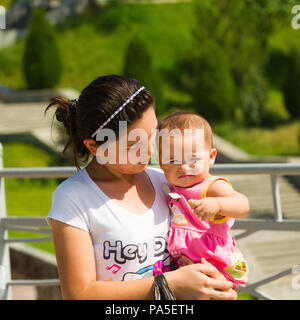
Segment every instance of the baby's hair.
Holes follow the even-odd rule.
[[[63,155],[70,146],[73,152],[73,158],[75,166],[80,170],[79,161],[79,157],[85,162],[87,162],[90,154],[83,142],[84,139],[90,138],[93,133],[131,96],[141,87],[140,83],[136,80],[125,76],[111,75],[99,77],[90,83],[81,93],[77,102],[66,98],[57,96],[51,98],[45,112],[46,113],[51,106],[57,106],[54,115],[58,121],[63,123],[68,136],[68,140],[63,150]],[[142,118],[143,113],[150,107],[155,107],[155,101],[153,96],[148,90],[144,89],[117,114],[105,127],[114,131],[117,138],[119,131],[119,121],[126,121],[128,127],[136,121]],[[95,140],[98,146],[106,141],[97,141],[95,136]]]
[[[157,129],[159,130],[166,129],[170,131],[174,129],[178,129],[183,132],[185,128],[186,129],[204,129],[204,139],[206,148],[210,150],[213,146],[213,139],[212,130],[210,125],[206,119],[197,113],[181,111],[177,111],[168,116],[159,122]]]

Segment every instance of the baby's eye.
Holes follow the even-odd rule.
[[[201,158],[195,157],[188,160],[189,165],[190,164],[192,164],[196,162],[201,160]]]

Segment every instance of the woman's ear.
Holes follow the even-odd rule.
[[[86,139],[84,139],[83,142],[86,147],[91,153],[94,156],[96,156],[98,146],[95,141],[94,139],[88,138]]]
[[[218,151],[214,148],[212,148],[210,152],[209,166],[210,165],[211,167],[214,163],[216,158],[217,152]]]

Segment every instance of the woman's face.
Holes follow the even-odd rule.
[[[98,162],[105,165],[110,171],[112,170],[122,174],[135,174],[145,170],[153,153],[154,148],[157,124],[158,124],[154,109],[151,105],[143,114],[142,118],[135,122],[125,130],[120,132],[119,137],[110,143],[99,146],[97,150],[96,158]],[[102,163],[105,159],[107,163]]]

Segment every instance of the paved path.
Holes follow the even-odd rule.
[[[249,277],[249,283],[255,282],[276,274],[299,264],[300,266],[300,232],[282,231],[259,231],[245,238],[238,240],[238,246],[247,258],[249,265],[250,272]],[[239,176],[234,175],[230,176],[226,176],[232,183],[235,189],[243,193],[248,197],[250,205],[250,212],[246,218],[262,218],[269,219],[274,217],[274,211],[272,198],[270,177],[263,175],[249,175]],[[285,219],[300,219],[300,192],[283,177],[279,177],[279,184],[283,214]],[[263,292],[277,299],[300,299],[300,289],[297,290],[293,289],[292,280],[297,275],[292,273],[284,277],[259,288]],[[234,235],[241,233],[241,230],[233,230]]]
[[[32,133],[36,137],[47,145],[56,150],[62,150],[56,143],[58,134],[56,126],[58,122],[54,119],[52,127],[52,120],[55,108],[49,110],[45,117],[44,114],[45,109],[47,106],[47,102],[42,103],[28,103],[16,104],[0,105],[0,134],[13,134]]]
[[[259,231],[252,235],[238,241],[238,245],[247,258],[250,268],[249,283],[253,282],[278,273],[286,269],[300,264],[300,232],[270,231]],[[31,104],[0,106],[0,134],[30,132],[50,146],[57,147],[54,142],[56,133],[54,129],[53,134],[53,139],[50,138],[50,130],[53,113],[53,110],[45,118],[43,114],[47,103],[39,103]],[[270,177],[266,175],[245,175],[243,176],[233,175],[231,176],[226,176],[232,183],[235,189],[245,194],[249,199],[251,209],[248,218],[272,218],[274,212],[272,199]],[[280,177],[279,182],[284,219],[300,219],[300,193],[286,178]],[[278,299],[300,299],[300,289],[296,290],[292,288],[292,280],[296,274],[289,274],[289,275],[268,285],[263,286],[261,290]],[[15,292],[15,296],[20,296],[22,288]],[[240,231],[233,230],[233,234],[238,234]],[[27,292],[33,297],[33,290]]]
[[[12,289],[12,299],[15,300],[36,300],[37,298],[37,290],[35,286],[29,286],[23,285],[25,286],[13,286]]]

